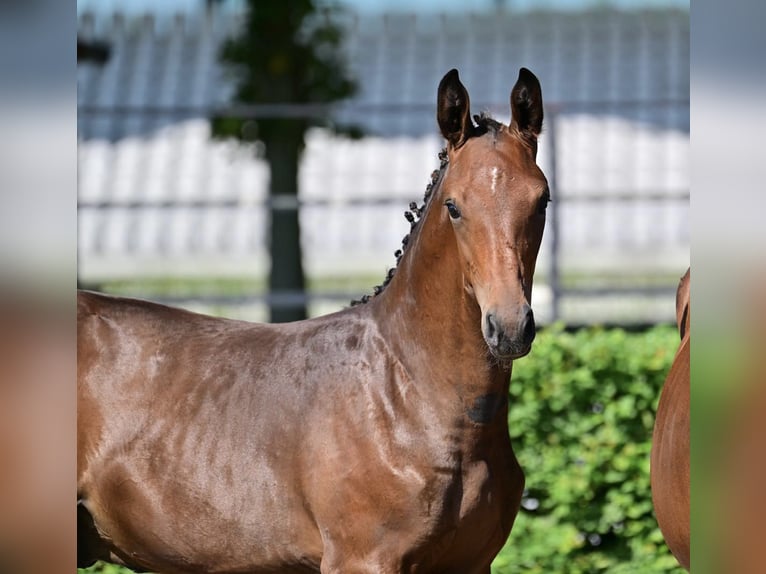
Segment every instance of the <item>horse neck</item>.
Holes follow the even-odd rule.
[[[390,347],[408,370],[437,385],[451,384],[472,392],[507,394],[510,375],[510,364],[500,366],[490,355],[481,332],[481,311],[475,299],[465,288],[461,261],[453,231],[449,222],[441,211],[443,200],[436,188],[422,218],[412,235],[394,276],[385,290],[371,301],[378,324]]]

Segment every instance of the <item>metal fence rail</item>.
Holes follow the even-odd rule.
[[[547,289],[547,312],[542,313],[543,321],[574,320],[569,313],[562,311],[562,302],[575,299],[614,298],[672,299],[675,287],[674,278],[669,273],[664,284],[600,285],[569,286],[563,277],[578,265],[570,265],[561,237],[568,225],[565,211],[572,206],[590,206],[601,210],[605,204],[622,205],[628,209],[652,205],[688,208],[689,188],[670,185],[652,188],[627,184],[602,188],[595,185],[568,190],[570,183],[560,172],[560,164],[569,152],[560,139],[559,124],[576,113],[593,109],[591,105],[559,103],[547,106],[545,137],[541,143],[541,163],[550,183],[554,199],[549,207],[549,216],[538,275],[539,290]],[[415,183],[409,191],[359,196],[346,193],[284,195],[270,196],[262,188],[255,196],[219,195],[203,196],[204,189],[181,198],[176,195],[145,197],[136,191],[118,196],[113,193],[87,194],[81,198],[78,208],[81,214],[95,214],[104,221],[117,211],[130,212],[137,221],[150,209],[162,220],[180,211],[195,212],[198,224],[216,210],[258,212],[262,229],[267,224],[269,212],[276,210],[321,211],[325,214],[350,209],[400,211],[407,205],[406,197],[418,198],[420,185]],[[325,302],[336,307],[359,295],[358,286],[347,289],[319,288],[306,293],[262,293],[224,296],[213,294],[186,296],[152,296],[167,302],[184,304],[194,302],[207,306],[234,306]],[[110,115],[121,114],[136,116],[166,113],[172,117],[185,117],[189,110],[131,108],[109,111]],[[255,106],[247,110],[237,109],[238,113],[246,112],[251,118],[278,117],[286,110],[281,105],[268,108]],[[421,107],[385,106],[381,109],[364,104],[365,114],[420,113]],[[81,259],[109,255],[109,246],[98,242],[81,246]],[[392,239],[386,245],[381,244],[377,255],[382,273],[388,263],[388,254],[399,244]],[[661,105],[654,101],[648,107],[654,110],[672,107],[688,110],[688,101],[668,101]],[[155,242],[155,256],[172,258],[166,239]],[[316,113],[315,106],[290,105],[290,116]],[[671,248],[688,249],[688,230],[682,230]],[[619,107],[630,112],[643,112],[641,104],[620,102]],[[135,237],[127,237],[125,252],[135,252],[140,241]],[[187,255],[193,258],[199,250],[199,242],[190,241],[186,247]],[[106,110],[91,110],[86,107],[82,111],[84,117],[106,114]],[[138,224],[126,227],[126,234],[142,233]],[[422,181],[426,179],[429,168],[424,165],[416,176]],[[217,250],[219,257],[228,257],[223,242]],[[664,246],[661,242],[650,248],[661,254]],[[264,261],[258,274],[264,275],[269,261]],[[197,231],[192,225],[188,231],[191,239]],[[262,243],[256,248],[265,254]],[[660,319],[671,319],[666,312]],[[597,249],[589,257],[598,257]],[[644,273],[658,272],[649,268]],[[662,128],[651,128],[662,133]],[[392,238],[398,233],[387,233]]]

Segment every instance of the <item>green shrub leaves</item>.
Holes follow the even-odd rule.
[[[526,476],[526,488],[521,509],[507,545],[493,564],[493,573],[565,573],[569,574],[682,572],[663,541],[654,516],[649,483],[649,460],[655,413],[662,385],[679,343],[677,332],[670,326],[657,327],[642,333],[629,333],[621,329],[590,328],[571,333],[556,325],[538,334],[532,354],[514,364],[510,393],[509,428],[515,451]]]

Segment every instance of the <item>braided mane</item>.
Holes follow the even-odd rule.
[[[365,294],[359,299],[351,300],[351,306],[364,304],[382,292],[392,279],[407,247],[412,232],[416,229],[427,206],[434,187],[440,180],[448,164],[448,157],[446,147],[439,152],[440,168],[432,172],[430,181],[427,185],[423,200],[423,205],[419,207],[415,202],[410,202],[408,210],[404,212],[404,216],[410,223],[410,231],[402,240],[402,248],[395,251],[396,264],[393,268],[389,269],[382,284],[373,287],[373,295]],[[488,132],[496,136],[503,125],[491,117],[488,113],[483,111],[478,115],[472,116],[476,124],[470,137],[482,136]]]
[[[375,286],[372,295],[366,294],[359,299],[351,300],[351,306],[354,306],[366,303],[376,296],[380,294],[391,281],[394,275],[403,255],[407,248],[410,237],[417,227],[432,195],[433,189],[440,180],[448,164],[448,157],[446,148],[443,148],[439,153],[440,166],[438,170],[434,170],[431,175],[430,182],[427,184],[425,193],[423,197],[423,205],[419,207],[416,202],[410,202],[408,210],[404,212],[404,216],[410,223],[410,231],[402,240],[402,248],[395,251],[396,264],[393,268],[389,269],[382,284]]]

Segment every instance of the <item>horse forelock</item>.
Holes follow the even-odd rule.
[[[487,111],[483,111],[478,115],[473,116],[476,123],[474,137],[480,136],[489,133],[496,138],[503,126],[503,124],[491,117]]]
[[[351,306],[355,306],[361,304],[365,304],[384,290],[393,278],[404,254],[407,250],[410,243],[410,239],[422,220],[423,216],[430,205],[435,190],[440,185],[449,162],[446,148],[442,148],[438,155],[440,162],[439,169],[433,171],[431,175],[430,181],[427,185],[423,198],[423,204],[419,207],[416,202],[410,202],[408,210],[404,212],[404,216],[410,223],[410,232],[405,235],[402,240],[402,247],[394,252],[396,260],[394,267],[388,270],[382,283],[374,287],[372,295],[366,294],[359,299],[351,301]]]

